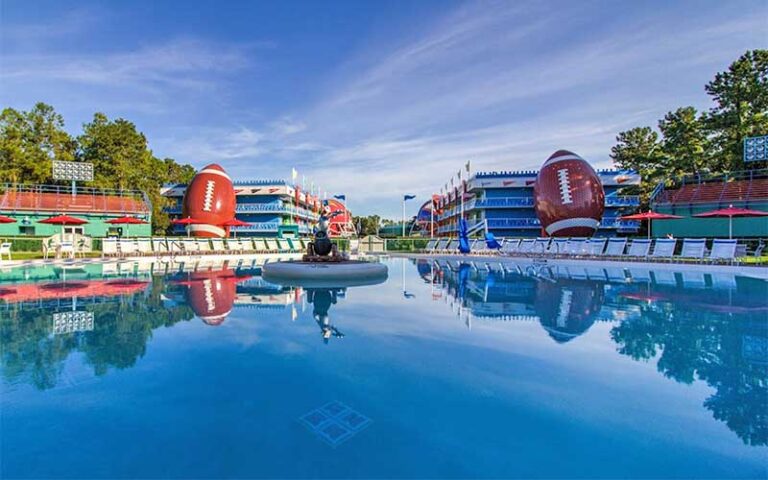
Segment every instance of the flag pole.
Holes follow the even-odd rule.
[[[405,196],[403,196],[402,205],[402,237],[405,237]]]

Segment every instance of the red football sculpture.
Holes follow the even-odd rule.
[[[578,155],[566,150],[559,150],[549,157],[539,171],[534,188],[534,205],[536,213],[547,235],[559,237],[591,237],[597,229],[604,211],[605,195],[601,180],[591,165]]]
[[[231,311],[237,296],[236,289],[238,280],[233,271],[227,269],[220,271],[198,272],[191,274],[189,280],[183,283],[188,286],[187,295],[187,301],[196,315],[205,323],[212,326],[217,326],[222,324]]]
[[[231,180],[222,167],[216,164],[212,164],[205,167],[195,175],[185,192],[182,205],[182,218],[191,218],[205,223],[189,225],[190,234],[197,237],[227,237],[229,228],[220,226],[224,223],[234,218],[236,201],[234,188]]]

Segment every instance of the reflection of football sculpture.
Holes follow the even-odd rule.
[[[541,282],[537,283],[534,305],[536,312],[539,316],[542,327],[547,331],[550,337],[559,343],[565,343],[585,333],[592,325],[604,302],[604,286],[598,282],[567,280],[562,279],[555,283]]]
[[[219,165],[212,164],[205,167],[195,175],[185,192],[182,207],[182,218],[190,217],[203,223],[189,226],[191,235],[198,237],[227,237],[229,228],[220,226],[235,217],[235,209],[236,201],[234,189],[231,179]]]
[[[550,156],[539,171],[534,188],[535,211],[547,235],[559,237],[591,237],[597,229],[604,211],[605,196],[601,180],[591,165],[578,155],[565,150],[559,150]]]
[[[196,272],[191,274],[188,281],[184,282],[188,287],[187,300],[196,315],[205,323],[212,326],[217,326],[222,324],[231,311],[236,298],[236,288],[238,280],[233,271],[227,269],[220,271]]]

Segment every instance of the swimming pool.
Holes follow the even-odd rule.
[[[766,281],[729,274],[674,271],[675,266],[490,265],[482,262],[389,258],[389,279],[381,285],[332,289],[301,289],[268,284],[249,266],[100,264],[75,267],[0,271],[0,331],[2,343],[1,477],[10,477],[665,477],[765,477],[768,448],[768,288]]]

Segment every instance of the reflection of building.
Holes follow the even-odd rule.
[[[262,236],[266,237],[308,235],[311,231],[311,226],[318,220],[321,201],[318,196],[303,191],[300,186],[290,184],[282,180],[243,180],[233,182],[236,196],[236,215],[238,219],[250,223],[250,226],[232,227],[232,231],[239,235]],[[175,203],[166,209],[171,217],[180,217],[181,207],[186,185],[166,186],[161,193]],[[177,233],[183,233],[185,227],[177,225]]]
[[[488,319],[510,321],[538,321],[550,337],[559,343],[564,343],[586,332],[594,322],[603,319],[600,312],[604,302],[604,282],[595,281],[553,280],[557,273],[550,271],[521,270],[516,267],[504,268],[497,266],[491,268],[487,263],[479,262],[453,264],[446,262],[436,262],[430,265],[418,264],[419,272],[428,284],[432,278],[457,306],[459,313],[470,326],[472,319]]]

